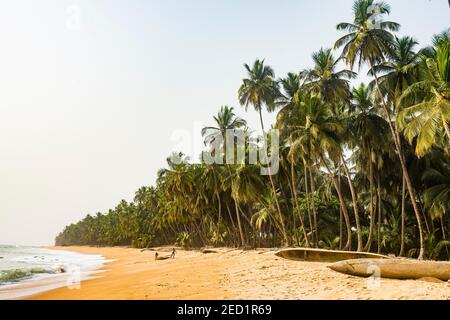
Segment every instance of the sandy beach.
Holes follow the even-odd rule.
[[[97,300],[108,299],[122,300],[127,299],[151,300],[160,299],[216,299],[287,299],[291,300],[306,299],[310,300],[363,299],[435,299],[446,300],[450,299],[450,283],[443,282],[435,283],[422,281],[382,279],[379,284],[370,283],[367,279],[349,276],[337,273],[328,269],[326,263],[297,262],[283,259],[274,255],[275,250],[265,250],[247,251],[228,249],[216,249],[217,253],[204,254],[198,251],[189,251],[179,250],[175,260],[154,261],[154,251],[141,251],[137,249],[122,248],[65,247],[53,249],[63,249],[89,254],[102,254],[105,258],[115,260],[106,265],[99,278],[82,282],[80,289],[61,288],[30,297],[35,300],[78,300],[93,299]],[[158,248],[162,255],[170,254],[170,248]]]

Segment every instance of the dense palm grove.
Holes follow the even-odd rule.
[[[376,252],[431,259],[450,259],[450,231],[450,29],[434,36],[432,47],[421,48],[413,37],[396,37],[400,25],[383,19],[391,13],[388,4],[369,0],[357,0],[353,6],[354,20],[350,23],[339,23],[337,29],[345,33],[334,45],[339,57],[330,49],[321,49],[312,55],[313,67],[278,80],[266,61],[256,60],[252,66],[245,65],[247,75],[238,91],[239,101],[244,108],[252,108],[260,114],[262,132],[266,135],[261,111],[277,112],[277,120],[271,130],[278,129],[280,140],[280,167],[276,174],[265,176],[260,174],[260,164],[216,164],[193,164],[182,154],[172,155],[168,160],[168,168],[159,171],[155,187],[143,187],[137,191],[133,202],[122,201],[116,208],[104,214],[89,215],[81,221],[68,227],[55,239],[58,245],[128,245],[143,247],[171,244],[196,247],[210,245],[220,246],[253,247],[299,246]],[[213,119],[213,125],[202,131],[207,146],[229,129],[249,131],[246,121],[236,116],[233,108],[224,106]],[[351,83],[363,66],[368,67],[372,82],[351,88]],[[248,140],[244,151],[248,152],[253,142]],[[338,70],[342,60],[348,69]]]

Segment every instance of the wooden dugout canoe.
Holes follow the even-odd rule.
[[[355,260],[340,261],[328,267],[337,272],[356,276],[365,277],[378,276],[384,278],[400,279],[402,280],[411,279],[434,278],[446,281],[450,280],[450,262],[421,261],[405,259],[391,259],[387,260],[379,259],[359,259]]]
[[[356,252],[345,251],[329,250],[306,248],[295,248],[293,249],[285,249],[278,252],[275,254],[278,256],[286,259],[298,261],[321,262],[336,262],[345,260],[356,259],[368,258],[377,259],[390,259],[390,257],[382,255],[370,253]]]

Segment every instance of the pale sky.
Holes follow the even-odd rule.
[[[283,76],[289,71],[298,71],[311,65],[311,53],[323,46],[330,48],[341,34],[334,29],[338,22],[351,21],[352,0],[291,0],[273,1],[251,0],[180,0],[176,1],[102,0],[0,0],[0,244],[49,245],[66,224],[78,221],[86,215],[113,208],[122,199],[131,200],[139,186],[154,184],[157,169],[164,166],[166,158],[178,143],[172,139],[174,133],[186,130],[199,142],[199,126],[211,124],[212,117],[224,103],[235,107],[240,116],[248,120],[253,128],[258,128],[256,113],[243,111],[237,100],[237,90],[244,75],[243,63],[262,58],[275,69],[277,76]],[[392,7],[391,19],[402,24],[401,34],[413,35],[424,45],[429,44],[432,35],[449,27],[450,11],[447,0],[389,0]],[[266,115],[266,127],[274,119]]]

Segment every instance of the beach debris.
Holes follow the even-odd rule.
[[[218,251],[211,249],[203,249],[201,252],[204,254],[215,254],[219,253]]]
[[[370,277],[376,275],[383,278],[402,279],[400,280],[413,279],[435,278],[444,281],[450,280],[450,262],[421,261],[406,259],[357,259],[353,260],[340,261],[327,267],[335,271],[350,275],[364,277]]]

